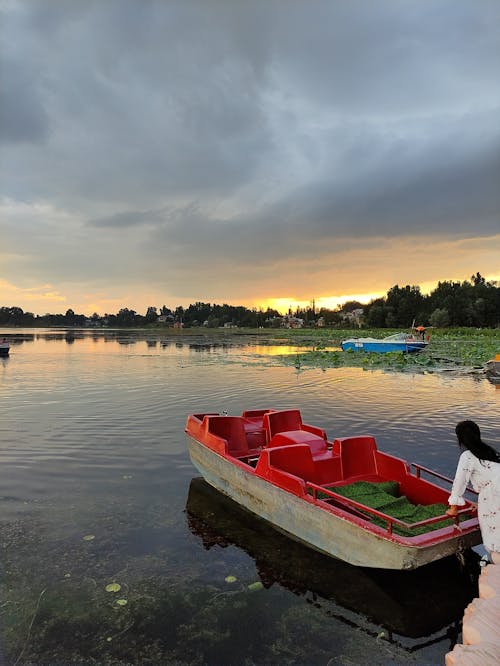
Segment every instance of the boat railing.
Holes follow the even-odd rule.
[[[415,471],[417,478],[421,478],[421,472],[424,472],[439,479],[447,482],[453,485],[453,479],[450,478],[421,465],[416,463],[411,463],[410,466],[415,468]],[[467,491],[473,494],[478,495],[477,491],[468,486]]]
[[[392,535],[394,524],[408,530],[410,530],[448,520],[455,523],[458,527],[458,517],[454,518],[444,514],[429,518],[413,523],[408,523],[392,516],[390,516],[378,510],[339,494],[324,486],[320,486],[311,482],[306,482],[306,489],[312,491],[312,496],[315,501],[326,498],[318,498],[318,492],[326,495],[334,500],[339,504],[368,514],[386,521],[387,525],[387,532]],[[469,507],[458,511],[458,516],[470,512],[471,508]]]

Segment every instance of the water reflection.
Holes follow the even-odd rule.
[[[253,558],[262,583],[268,588],[276,583],[301,596],[309,597],[309,601],[339,619],[375,636],[380,635],[379,629],[370,627],[366,620],[383,628],[385,637],[394,642],[401,642],[402,638],[418,639],[425,637],[425,641],[413,641],[409,647],[413,651],[429,645],[429,637],[440,632],[433,642],[456,638],[464,607],[477,595],[478,555],[470,550],[466,555],[466,566],[462,567],[456,557],[447,558],[413,571],[401,572],[355,567],[342,561],[327,557],[284,536],[268,524],[242,509],[234,502],[211,487],[202,478],[195,478],[191,481],[186,507],[189,530],[201,539],[205,548],[235,546],[243,550]],[[330,602],[337,604],[337,609],[332,611]],[[355,616],[345,614],[345,610],[354,612]]]
[[[24,657],[25,663],[139,663],[146,653],[152,663],[194,663],[233,664],[365,663],[368,654],[372,663],[444,663],[445,643],[423,648],[425,641],[442,640],[468,600],[471,582],[453,564],[433,566],[434,575],[407,572],[398,587],[385,573],[354,569],[303,548],[232,509],[197,499],[188,488],[195,471],[188,458],[183,431],[187,414],[202,411],[238,413],[249,408],[301,408],[305,421],[323,426],[331,437],[371,433],[383,450],[452,476],[459,456],[453,426],[459,419],[479,417],[486,440],[495,441],[500,426],[497,393],[491,383],[466,377],[366,372],[357,367],[297,372],[271,355],[288,350],[282,345],[262,347],[257,337],[168,334],[163,331],[37,330],[6,330],[13,349],[0,366],[0,504],[1,608],[0,641],[6,641],[14,664],[26,641],[39,593],[49,581],[56,586],[42,600]],[[126,580],[134,600],[117,613],[103,587],[118,576]],[[255,580],[255,562],[265,585],[274,585],[260,594],[248,593],[246,584]],[[410,645],[400,660],[399,644],[376,640],[382,631]],[[225,582],[225,576],[235,573],[241,583],[236,593]],[[190,532],[184,513],[188,501]],[[88,542],[81,539],[90,533],[97,538]],[[418,656],[408,653],[416,645]]]
[[[221,350],[226,352],[232,349],[233,345],[227,343],[223,343],[211,342],[213,343],[206,342],[201,343],[191,343],[188,345],[190,350],[201,352],[211,352]]]
[[[314,350],[314,351],[331,352],[337,352],[341,351],[341,347],[336,346],[332,346],[316,348],[315,345],[303,346],[285,344],[257,345],[253,346],[253,351],[260,356],[268,356],[289,355],[298,353],[302,353]]]

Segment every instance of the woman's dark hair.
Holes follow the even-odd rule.
[[[479,426],[474,421],[466,420],[458,423],[455,429],[459,445],[471,451],[479,460],[483,461],[500,462],[500,456],[496,450],[482,440]]]

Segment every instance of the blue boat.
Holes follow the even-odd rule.
[[[428,339],[417,338],[412,335],[402,333],[398,333],[379,339],[370,337],[366,338],[352,338],[342,341],[341,346],[343,351],[357,351],[381,353],[396,352],[412,353],[421,351],[427,347],[429,343]]]

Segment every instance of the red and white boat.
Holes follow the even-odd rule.
[[[210,413],[192,414],[187,417],[186,430],[191,460],[207,482],[248,510],[262,518],[290,536],[322,552],[358,566],[400,570],[413,569],[450,555],[457,554],[482,542],[474,504],[468,500],[455,521],[445,515],[449,490],[437,485],[434,480],[452,482],[448,478],[414,463],[410,466],[406,461],[378,450],[375,439],[371,436],[344,437],[329,441],[324,429],[304,423],[298,409],[245,411],[240,417]],[[442,514],[410,524],[342,494],[346,486],[361,481],[372,483],[395,482],[398,496],[407,499],[413,505],[444,505]],[[422,471],[434,478],[432,482],[422,478]],[[419,532],[411,536],[412,529]]]

